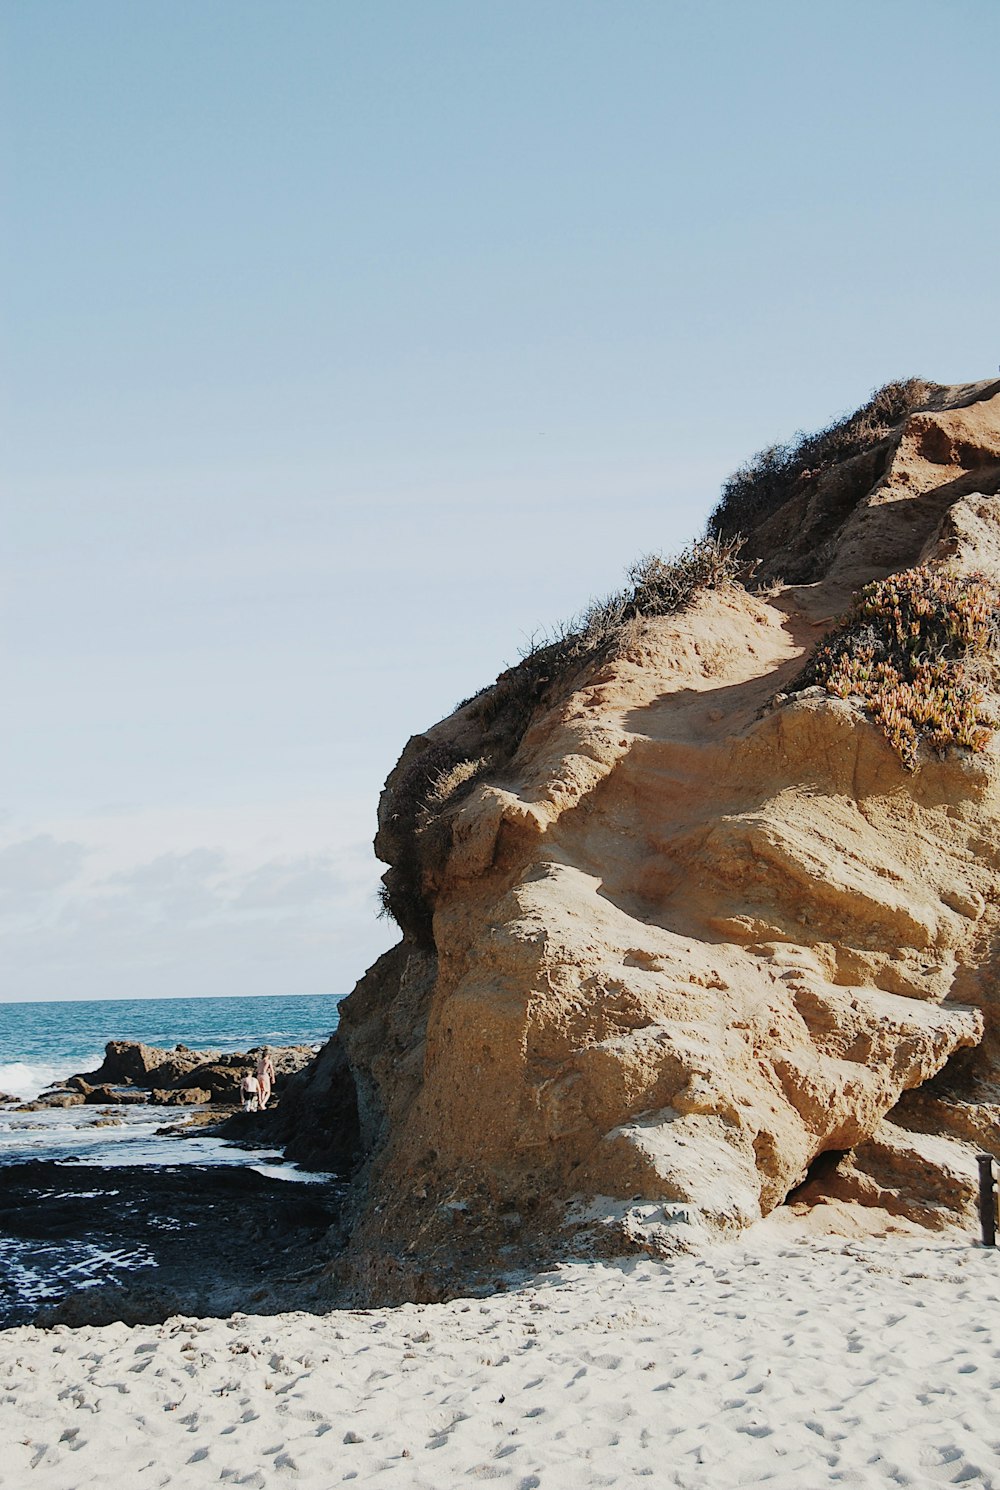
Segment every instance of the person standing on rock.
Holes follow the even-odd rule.
[[[262,1111],[266,1109],[275,1078],[275,1070],[269,1049],[266,1045],[261,1051],[256,1068],[256,1074],[258,1082],[258,1108]]]
[[[243,1111],[247,1113],[257,1111],[259,1098],[259,1084],[257,1076],[252,1072],[247,1072],[243,1077],[240,1084],[240,1091]]]

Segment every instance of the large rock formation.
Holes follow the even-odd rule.
[[[768,589],[706,589],[678,614],[634,620],[575,669],[538,680],[519,698],[517,671],[408,744],[383,794],[377,850],[389,864],[389,899],[407,933],[346,1000],[333,1055],[362,1165],[344,1271],[359,1292],[426,1298],[517,1258],[544,1255],[579,1229],[648,1247],[746,1226],[800,1188],[804,1200],[864,1201],[933,1225],[967,1217],[974,1191],[976,1146],[1000,1153],[994,948],[999,917],[994,883],[1000,849],[1000,757],[996,747],[922,754],[911,772],[858,703],[799,683],[804,661],[860,586],[911,565],[1000,577],[1000,383],[930,390],[850,472],[809,469],[749,538],[768,570]]]
[[[139,1041],[107,1041],[103,1063],[94,1071],[76,1074],[31,1102],[20,1105],[22,1111],[84,1104],[97,1105],[150,1102],[155,1105],[232,1104],[240,1102],[240,1080],[256,1066],[260,1046],[242,1054],[199,1051],[180,1044],[172,1050],[148,1046]],[[308,1046],[272,1047],[271,1054],[275,1069],[274,1093],[279,1099],[289,1079],[311,1063],[316,1047]]]

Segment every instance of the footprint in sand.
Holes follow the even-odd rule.
[[[959,1450],[954,1449],[954,1459],[937,1467],[929,1467],[928,1472],[934,1480],[946,1484],[980,1486],[990,1486],[996,1482],[988,1477],[979,1466],[964,1458]]]

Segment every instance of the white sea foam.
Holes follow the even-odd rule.
[[[159,1107],[141,1105],[101,1107],[82,1105],[23,1113],[8,1111],[0,1114],[0,1163],[42,1159],[100,1168],[137,1165],[172,1166],[194,1163],[201,1165],[272,1166],[284,1179],[314,1182],[329,1178],[298,1171],[291,1165],[285,1174],[280,1149],[246,1150],[219,1138],[197,1133],[189,1137],[168,1136],[160,1132],[165,1122],[185,1125],[188,1114],[176,1114]],[[119,1119],[114,1126],[105,1126],[108,1112]]]
[[[0,1237],[0,1270],[13,1297],[22,1305],[39,1304],[64,1294],[68,1283],[74,1289],[92,1288],[116,1279],[119,1274],[156,1268],[158,1264],[149,1249],[141,1245],[128,1249],[107,1249],[82,1241],[69,1241],[56,1246],[16,1237]]]
[[[76,1071],[95,1068],[100,1065],[101,1057],[96,1055],[90,1062],[74,1062],[71,1066],[65,1063],[57,1064],[27,1063],[20,1061],[0,1065],[0,1094],[4,1093],[22,1100],[32,1100],[48,1087],[67,1078]]]
[[[296,1164],[282,1161],[280,1151],[274,1151],[279,1161],[274,1163],[254,1163],[250,1165],[251,1169],[266,1178],[274,1178],[286,1182],[312,1184],[329,1184],[334,1180],[334,1176],[324,1172],[313,1172],[301,1170]]]

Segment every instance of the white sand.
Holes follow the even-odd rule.
[[[957,1484],[1000,1488],[1000,1282],[1000,1252],[985,1252],[970,1238],[843,1241],[808,1238],[787,1220],[760,1228],[742,1242],[668,1265],[645,1260],[569,1266],[492,1300],[327,1316],[236,1317],[227,1321],[172,1320],[161,1326],[12,1331],[0,1337],[0,1484],[23,1490],[93,1486],[334,1486],[345,1482],[436,1490],[483,1481],[553,1490],[638,1483],[715,1490],[762,1484],[781,1490]]]

